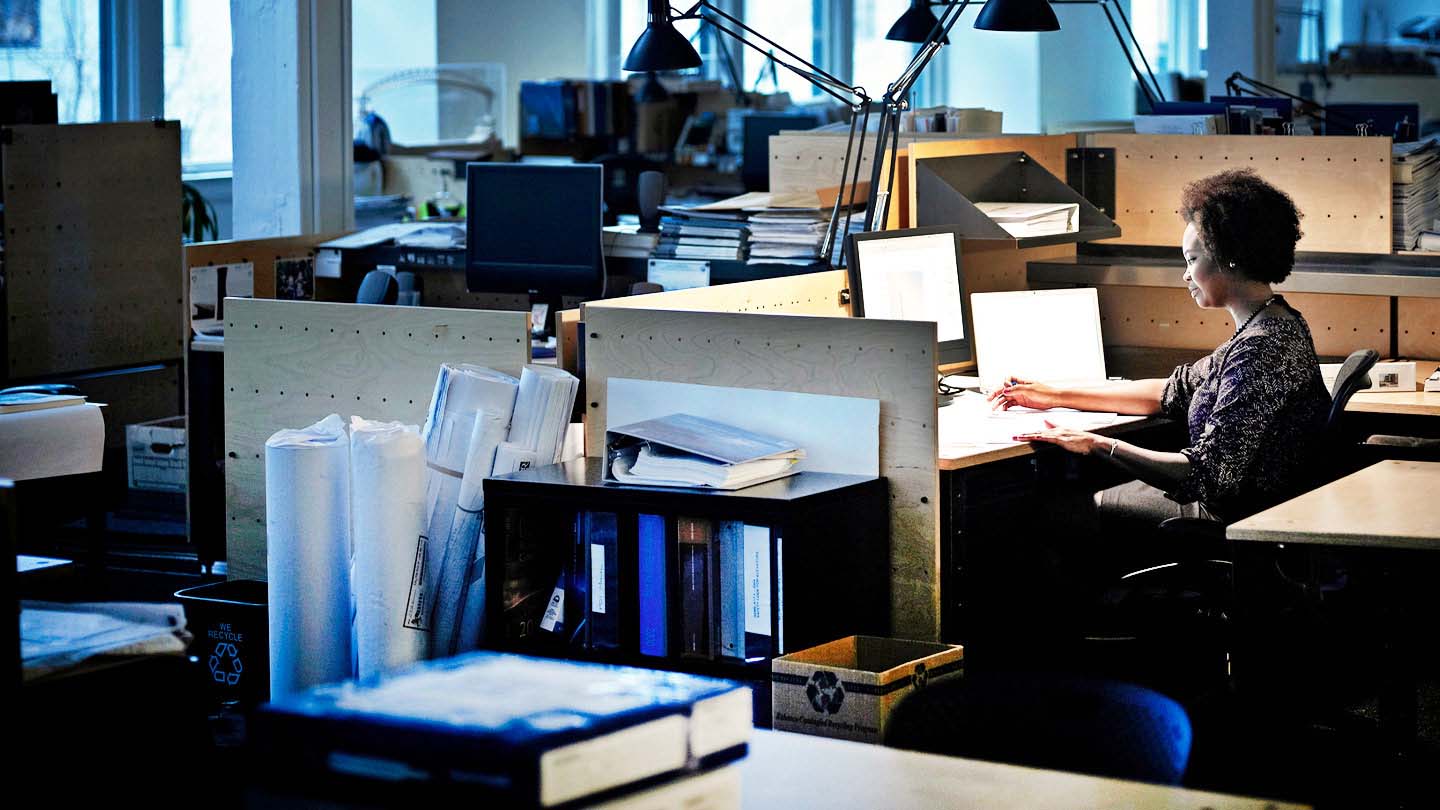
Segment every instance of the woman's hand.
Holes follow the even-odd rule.
[[[1058,406],[1060,402],[1060,391],[1048,385],[1018,379],[1011,377],[999,388],[991,392],[988,397],[994,408],[1005,410],[1015,406],[1021,406],[1038,410],[1043,410]]]
[[[1070,452],[1082,455],[1089,455],[1098,453],[1107,454],[1111,452],[1114,439],[1103,437],[1093,433],[1055,426],[1052,422],[1045,420],[1047,430],[1013,436],[1016,441],[1039,442],[1054,444]]]

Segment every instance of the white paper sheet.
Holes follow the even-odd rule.
[[[1084,412],[1060,408],[1041,411],[1025,408],[1014,408],[1007,410],[994,410],[985,395],[972,392],[965,392],[956,396],[950,405],[939,409],[939,443],[943,454],[946,447],[969,447],[979,445],[997,445],[1016,444],[1015,435],[1045,430],[1047,420],[1057,426],[1089,431],[1114,424],[1118,416],[1113,413]]]
[[[795,468],[799,470],[875,476],[879,474],[879,400],[872,399],[617,378],[607,382],[607,426],[621,426],[674,413],[686,413],[730,424],[736,427],[793,441],[807,453]]]
[[[351,633],[349,440],[340,417],[336,413],[304,429],[278,431],[266,441],[267,564],[271,698],[279,698],[319,684],[342,680],[353,675]]]
[[[418,427],[394,422],[377,422],[351,416],[351,519],[354,548],[355,641],[358,678],[366,678],[395,670],[428,657],[429,636],[414,618],[421,609],[418,577],[423,569],[419,539],[424,527],[425,455]]]
[[[104,450],[105,428],[101,407],[97,404],[87,403],[65,407],[4,414],[0,414],[0,477],[21,480],[94,472],[101,470]]]
[[[503,415],[503,424],[508,425],[519,383],[515,378],[487,368],[469,364],[444,364],[439,372],[424,431],[427,464],[426,505],[424,603],[431,605],[426,628],[432,632],[431,656],[450,655],[463,606],[458,598],[465,587],[451,587],[452,600],[447,602],[441,597],[447,569],[463,583],[476,553],[475,541],[463,541],[460,548],[451,548],[465,470],[471,455],[477,412]],[[493,461],[493,447],[484,463],[483,479]],[[483,447],[475,450],[483,455]]]
[[[186,616],[181,605],[164,603],[57,603],[24,601],[20,605],[20,645],[24,679],[28,681],[63,672],[82,665],[91,657],[183,653],[190,639],[186,629]]]

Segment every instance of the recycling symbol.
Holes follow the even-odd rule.
[[[808,679],[806,687],[806,692],[813,709],[817,712],[824,714],[834,714],[839,711],[845,697],[845,691],[842,683],[834,673],[817,669]]]
[[[243,673],[244,667],[237,648],[233,643],[221,641],[215,647],[208,659],[208,666],[212,679],[217,683],[234,686],[238,683]]]

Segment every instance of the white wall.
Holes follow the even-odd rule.
[[[1040,93],[1041,62],[1039,34],[983,31],[973,29],[974,16],[968,12],[950,32],[950,44],[942,50],[943,64],[931,63],[930,70],[943,69],[948,71],[948,96],[943,102],[952,106],[988,108],[1004,112],[1003,127],[1007,133],[1034,133],[1043,132]]]
[[[434,67],[438,62],[437,48],[436,5],[432,2],[410,2],[398,3],[393,0],[353,0],[353,52],[352,57],[353,95],[357,98],[373,82],[404,69]],[[395,142],[403,144],[428,144],[438,141],[438,91],[434,85],[417,84],[377,89],[370,105],[386,121]]]
[[[1061,31],[1038,34],[1040,66],[1038,87],[1042,132],[1060,131],[1068,124],[1083,122],[1129,120],[1135,113],[1135,78],[1122,49],[1101,8],[1096,6],[1053,6],[1061,25]],[[1153,68],[1156,54],[1147,54]],[[1136,60],[1143,74],[1145,67]]]
[[[1246,76],[1272,84],[1274,80],[1274,0],[1208,0],[1208,50],[1206,54],[1206,95],[1225,95],[1224,80],[1237,70]]]
[[[437,57],[441,63],[498,62],[506,66],[507,96],[507,120],[503,127],[503,140],[511,147],[518,142],[518,108],[519,86],[522,81],[556,78],[586,78],[589,74],[589,55],[587,51],[587,0],[436,0]]]

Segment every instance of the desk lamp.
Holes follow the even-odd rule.
[[[1025,32],[1059,31],[1060,25],[1051,5],[1097,5],[1101,7],[1151,108],[1159,101],[1165,101],[1165,96],[1136,38],[1122,6],[1112,0],[990,0],[985,2],[974,25],[976,29],[996,31]],[[911,0],[911,5],[894,24],[886,35],[886,39],[910,42],[924,42],[927,35],[926,20],[936,20],[927,6],[951,4],[929,0]],[[1145,70],[1144,76],[1131,53],[1130,43],[1139,55]],[[1116,22],[1116,14],[1129,37],[1129,45]]]
[[[700,65],[699,55],[673,28],[674,19],[698,19],[810,82],[813,86],[850,107],[852,112],[849,134],[836,200],[820,253],[833,265],[842,203],[852,208],[857,193],[860,160],[851,171],[851,155],[857,129],[861,135],[857,152],[863,152],[868,131],[868,121],[874,101],[863,87],[853,86],[828,73],[753,29],[706,0],[700,0],[681,14],[676,15],[665,0],[649,0],[649,24],[628,55],[623,68],[629,72],[680,69]],[[908,66],[888,87],[879,102],[880,116],[866,204],[864,228],[871,231],[876,210],[881,169],[887,151],[898,152],[898,113],[907,106],[905,98],[915,81],[933,57],[969,0],[948,3]],[[887,196],[894,179],[894,161],[890,161],[890,170],[885,188]],[[756,44],[751,37],[766,44],[768,48]],[[850,217],[847,207],[846,231]]]

